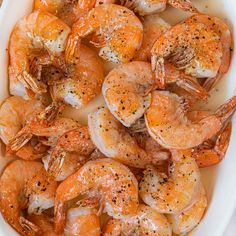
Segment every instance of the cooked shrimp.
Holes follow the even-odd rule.
[[[143,41],[141,46],[137,53],[136,52],[135,60],[140,61],[150,61],[151,59],[151,50],[158,37],[163,33],[170,28],[170,25],[161,18],[160,18],[158,14],[154,14],[156,15],[146,16],[144,17],[143,22]]]
[[[39,114],[44,108],[43,104],[39,101],[35,100],[27,101],[17,96],[11,96],[5,100],[1,106],[0,111],[0,137],[3,142],[7,145],[15,136],[17,133],[26,123],[28,121],[37,114]]]
[[[191,150],[192,151],[192,155],[195,159],[199,167],[206,167],[218,164],[221,160],[222,161],[225,156],[227,149],[229,145],[231,133],[232,124],[230,121],[226,126],[221,129],[212,139],[208,140],[207,140],[202,144],[199,146]],[[188,118],[193,121],[198,121],[208,116],[213,113],[206,111],[195,111],[188,113]]]
[[[137,121],[144,113],[149,106],[151,101],[151,96],[150,91],[154,90],[157,86],[155,82],[150,63],[134,61],[134,62],[124,64],[117,67],[112,70],[106,77],[103,84],[102,91],[107,105],[112,114],[121,122],[124,126],[129,127]],[[207,94],[197,82],[195,82],[189,77],[180,72],[175,69],[169,64],[167,67],[166,79],[167,83],[175,83],[180,86],[187,90],[196,96],[201,98],[207,96]]]
[[[149,134],[156,140],[159,144],[168,149],[185,149],[192,148],[198,146],[208,139],[212,138],[215,135],[222,129],[225,123],[229,118],[236,110],[236,96],[235,96],[229,100],[219,108],[217,110],[214,114],[208,116],[202,119],[197,122],[193,122],[187,118],[185,114],[187,111],[186,106],[186,102],[180,97],[175,94],[165,91],[154,91],[152,94],[152,101],[150,106],[146,113],[145,118]]]
[[[84,205],[86,206],[81,206],[76,208],[72,208],[68,210],[67,215],[66,225],[64,231],[65,236],[100,236],[101,234],[101,230],[100,221],[97,210],[92,206],[90,205]]]
[[[1,106],[0,111],[0,137],[3,142],[7,145],[15,136],[20,129],[26,125],[27,121],[29,121],[36,115],[42,111],[44,107],[42,103],[36,100],[26,101],[20,97],[13,96],[6,99]],[[18,150],[18,151],[14,154],[23,159],[30,160],[39,159],[45,152],[47,148],[35,139],[34,140]],[[8,156],[11,154],[7,152]]]
[[[135,215],[131,215],[121,219],[122,220],[113,219],[108,221],[103,234],[105,236],[130,235],[136,235],[145,236],[143,235],[155,236],[159,235],[166,236],[171,236],[172,234],[172,229],[165,216],[159,213],[155,210],[148,206],[141,204],[139,207],[138,211]]]
[[[104,78],[103,73],[103,69],[101,61],[94,51],[83,45],[81,45],[76,51],[74,57],[74,64],[67,64],[67,73],[64,79],[60,81],[54,81],[51,87],[51,95],[55,101],[63,102],[67,104],[71,105],[76,108],[81,108],[88,104],[101,90],[102,84]]]
[[[154,209],[161,213],[169,213],[174,214],[178,213],[182,211],[191,205],[195,200],[197,194],[199,190],[200,180],[200,173],[197,165],[195,161],[191,156],[191,153],[184,152],[180,151],[173,151],[172,154],[173,158],[173,162],[170,166],[170,174],[169,178],[165,173],[159,173],[153,166],[149,166],[144,172],[144,176],[140,183],[139,189],[140,189],[139,193],[143,201]]]
[[[40,10],[49,12],[58,17],[70,26],[79,18],[88,12],[95,6],[99,4],[112,3],[116,2],[113,0],[77,0],[79,1],[71,0],[41,0],[35,0],[34,3],[34,9],[36,10]]]
[[[167,217],[172,226],[173,232],[176,234],[181,235],[185,235],[192,230],[198,225],[202,218],[206,209],[207,205],[207,200],[205,190],[203,186],[202,185],[196,203],[188,209],[187,209],[182,212],[178,214],[171,214],[167,215]]]
[[[138,208],[138,192],[137,181],[131,171],[125,166],[113,160],[107,159],[102,159],[88,162],[79,170],[61,183],[58,188],[56,193],[55,210],[55,226],[56,232],[61,232],[64,226],[66,207],[66,202],[74,198],[83,194],[96,194],[100,199],[100,204],[102,204],[104,212],[107,212],[107,214],[116,218],[135,213]]]
[[[88,132],[88,128],[84,126],[79,127],[79,128],[69,131],[65,133],[59,138],[52,151],[49,159],[48,166],[47,170],[50,176],[61,180],[63,176],[67,177],[73,173],[77,170],[88,160],[88,156],[94,151],[95,147],[91,140]]]
[[[152,67],[156,74],[156,77],[159,81],[160,85],[164,86],[165,68],[164,61],[168,60],[175,64],[176,67],[183,70],[187,74],[199,78],[208,78],[205,83],[210,83],[209,87],[205,84],[204,87],[208,90],[218,81],[218,74],[222,75],[228,71],[230,60],[230,49],[232,42],[230,29],[223,21],[217,18],[202,14],[197,14],[174,26],[159,37],[153,46],[152,51]]]
[[[18,22],[11,33],[9,45],[10,63],[9,69],[10,89],[10,93],[13,95],[17,95],[21,96],[25,98],[29,98],[37,94],[46,92],[46,87],[43,81],[38,81],[31,73],[31,63],[34,58],[37,57],[38,52],[43,49],[48,52],[52,56],[56,56],[60,54],[64,51],[67,37],[70,32],[70,28],[64,23],[55,16],[45,12],[36,11],[27,16],[23,19]]]
[[[164,11],[166,8],[166,4],[168,3],[172,5],[174,7],[187,11],[196,13],[197,11],[197,9],[193,6],[192,1],[193,0],[121,0],[122,5],[123,5],[133,10],[141,15],[148,15]]]
[[[16,160],[7,166],[2,175],[0,179],[0,209],[3,216],[8,223],[17,230],[20,234],[25,235],[33,235],[38,228],[32,223],[25,219],[22,215],[22,209],[26,208],[29,204],[32,210],[35,206],[34,200],[38,199],[42,200],[42,199],[46,200],[46,195],[51,199],[51,194],[55,194],[56,186],[56,182],[45,182],[46,175],[40,175],[39,179],[36,178],[37,174],[43,170],[43,165],[39,162]],[[52,204],[46,204],[40,201],[36,204],[43,210]],[[43,180],[43,184],[41,186],[41,182],[39,182]],[[31,195],[27,195],[27,190],[29,194]],[[28,184],[28,190],[26,188]]]
[[[102,91],[107,105],[112,114],[124,125],[128,127],[132,125],[136,120],[143,116],[144,112],[149,106],[151,101],[151,97],[149,92],[155,88],[155,83],[150,64],[146,62],[133,62],[121,65],[113,69],[107,76],[104,81]]]
[[[125,164],[133,167],[140,168],[144,168],[148,165],[156,163],[163,158],[163,154],[162,149],[160,155],[158,155],[159,148],[154,148],[156,154],[151,153],[147,153],[146,150],[139,146],[135,138],[130,135],[127,130],[123,127],[121,123],[114,118],[107,108],[101,107],[88,115],[88,123],[90,135],[92,140],[99,150],[106,156],[112,158]]]
[[[51,121],[53,121],[57,116],[61,109],[61,105],[56,103],[53,103],[47,107],[41,112],[33,117],[31,119],[15,136],[7,145],[7,149],[9,153],[13,153],[16,152],[31,140],[34,134],[34,130],[40,129],[43,127],[47,127]]]
[[[113,4],[104,4],[92,9],[88,14],[81,18],[73,25],[71,34],[69,37],[66,48],[66,56],[67,60],[72,60],[75,52],[76,45],[80,43],[81,39],[92,35],[91,43],[95,45],[96,47],[101,48],[99,54],[103,59],[114,62],[128,62],[134,57],[136,52],[140,47],[142,43],[143,29],[142,24],[132,11],[122,6],[117,5]]]
[[[232,43],[233,45],[232,39],[232,35],[230,27],[228,24],[219,18],[202,14],[200,15],[198,14],[189,19],[190,22],[194,21],[193,22],[197,21],[203,24],[205,24],[211,29],[218,35],[219,35],[222,48],[222,54],[221,63],[219,68],[215,77],[209,77],[205,82],[203,86],[207,91],[211,90],[216,84],[223,76],[223,75],[227,73],[229,69],[231,59]]]

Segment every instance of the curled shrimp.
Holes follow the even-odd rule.
[[[116,2],[113,0],[77,0],[79,1],[71,0],[56,0],[58,1],[52,0],[35,0],[34,3],[34,9],[36,10],[40,10],[49,12],[58,17],[70,26],[79,18],[88,12],[94,7],[99,4],[112,3]]]
[[[108,109],[104,107],[100,107],[92,113],[89,114],[88,119],[89,132],[94,143],[101,152],[106,156],[112,158],[125,164],[133,167],[140,168],[145,168],[147,165],[154,164],[163,158],[163,152],[159,153],[159,149],[154,146],[154,152],[156,153],[151,153],[150,149],[151,148],[147,149],[150,153],[147,153],[147,151],[139,145],[135,138],[130,135],[128,131],[124,128],[120,122],[116,120],[114,116],[110,113]]]
[[[56,232],[61,232],[64,226],[66,207],[66,202],[74,198],[83,194],[88,194],[93,192],[100,200],[100,204],[102,204],[104,212],[107,212],[107,214],[116,218],[137,212],[138,206],[138,194],[137,181],[131,171],[127,167],[120,163],[110,159],[101,159],[88,162],[75,173],[70,176],[60,184],[56,192],[55,211],[55,226]]]
[[[215,77],[211,77],[207,79],[206,80],[203,85],[204,88],[208,91],[212,89],[216,84],[223,76],[223,75],[227,73],[229,69],[231,59],[232,43],[232,36],[230,26],[225,22],[219,18],[202,14],[201,15],[198,14],[189,19],[190,22],[194,21],[193,22],[197,21],[203,24],[205,24],[216,33],[220,37],[220,41],[222,46],[222,56],[220,66]]]
[[[199,78],[207,78],[204,86],[208,91],[217,82],[222,75],[228,71],[230,60],[230,50],[232,42],[231,33],[228,25],[218,18],[202,14],[197,14],[174,26],[159,37],[153,46],[152,51],[152,67],[161,86],[165,86],[165,61],[168,60],[178,68],[182,70],[187,74]]]
[[[63,102],[67,104],[71,105],[76,108],[81,108],[88,104],[101,90],[103,79],[103,69],[101,61],[99,57],[92,50],[82,44],[79,49],[76,50],[74,57],[74,63],[67,65],[67,72],[65,76],[62,80],[52,82],[51,91],[52,98],[56,101]]]
[[[64,133],[58,140],[52,150],[49,158],[47,170],[48,174],[58,180],[62,180],[69,176],[77,170],[88,160],[88,156],[94,151],[95,147],[90,138],[87,126],[82,126],[80,127]]]
[[[139,188],[140,189],[139,193],[143,201],[154,209],[161,213],[169,213],[173,214],[178,213],[182,211],[192,204],[193,204],[196,199],[197,194],[199,190],[200,177],[200,173],[197,165],[195,161],[191,156],[191,153],[176,151],[172,151],[173,161],[170,165],[170,174],[169,178],[165,173],[159,173],[153,166],[149,166],[144,172],[144,176],[140,183]]]
[[[142,41],[143,32],[143,28],[142,24],[132,11],[122,6],[117,5],[113,4],[103,4],[92,9],[88,14],[81,18],[74,24],[72,28],[72,32],[69,37],[66,48],[66,59],[71,61],[75,52],[76,45],[80,43],[81,39],[92,35],[90,42],[100,49],[99,56],[106,60],[118,63],[119,62],[128,62],[134,57],[136,52],[140,48]]]
[[[150,61],[151,59],[151,50],[158,37],[160,37],[162,33],[163,33],[170,28],[170,25],[166,22],[157,14],[153,15],[144,17],[143,22],[143,41],[141,46],[137,53],[136,52],[135,60],[140,61]]]
[[[16,96],[13,96],[6,99],[1,106],[0,111],[0,138],[7,146],[11,141],[17,134],[26,124],[28,122],[36,115],[40,113],[44,108],[43,104],[39,101],[35,100],[27,101],[20,97]],[[46,152],[47,148],[43,145],[36,139],[32,139],[34,140],[18,150],[15,155],[23,159],[32,160],[40,158]],[[11,154],[7,152],[8,155],[12,155]]]
[[[0,108],[0,137],[3,142],[7,145],[15,136],[21,129],[26,123],[28,121],[34,116],[41,112],[44,108],[43,104],[39,101],[35,100],[27,101],[17,96],[11,96],[4,101]]]
[[[151,97],[149,92],[155,88],[155,83],[150,64],[145,62],[133,62],[121,65],[113,69],[107,76],[104,81],[102,91],[107,105],[112,114],[124,125],[128,127],[132,125],[137,120],[142,117],[145,111],[149,106],[151,101]]]
[[[25,235],[34,235],[35,229],[39,230],[34,224],[26,219],[22,214],[22,210],[28,206],[30,212],[35,212],[37,207],[42,210],[46,209],[53,205],[55,192],[56,192],[57,184],[56,182],[47,180],[46,172],[44,169],[42,164],[38,162],[20,160],[16,160],[7,166],[2,175],[0,179],[0,209],[3,216],[8,223],[17,230],[20,234]]]
[[[227,149],[229,145],[231,133],[232,124],[233,123],[229,122],[211,139],[210,140],[206,140],[204,143],[197,147],[191,150],[192,154],[200,168],[207,167],[218,164],[220,162],[224,159]],[[202,119],[210,115],[211,113],[212,112],[204,111],[193,111],[189,113],[188,114],[188,118],[192,120],[193,121],[197,121]]]
[[[34,134],[34,130],[36,130],[43,127],[48,126],[50,122],[54,120],[57,116],[61,109],[61,105],[53,102],[52,104],[51,104],[38,114],[31,118],[31,119],[15,136],[8,144],[7,147],[7,151],[10,153],[14,153],[16,152],[23,147],[32,139]]]
[[[196,13],[198,11],[197,10],[194,6],[191,0],[121,0],[121,4],[133,10],[141,15],[148,15],[164,11],[166,8],[167,3],[168,3],[174,7],[177,8],[182,9],[182,10]]]
[[[103,235],[105,236],[128,235],[146,235],[153,236],[160,235],[171,236],[172,234],[172,229],[165,216],[159,213],[155,210],[148,206],[141,204],[139,207],[138,211],[136,214],[123,218],[119,220],[117,219],[113,219],[109,220],[105,228]]]
[[[77,207],[69,209],[67,213],[66,225],[64,231],[64,235],[67,236],[100,236],[101,234],[101,229],[99,216],[97,211],[95,207],[94,208],[92,204],[88,204]]]
[[[185,235],[192,230],[198,225],[202,218],[206,209],[207,205],[207,200],[205,190],[203,186],[202,185],[199,191],[199,195],[197,198],[196,202],[189,208],[178,214],[168,214],[167,217],[172,226],[173,232],[178,235]]]
[[[64,51],[67,37],[70,32],[70,28],[55,16],[45,12],[35,11],[18,22],[11,33],[9,45],[10,63],[9,69],[10,89],[10,93],[13,95],[18,95],[28,99],[36,94],[38,94],[46,92],[46,86],[42,81],[38,81],[31,73],[31,62],[38,56],[39,50],[45,50],[52,56],[56,56],[60,54]]]
[[[186,149],[195,147],[200,145],[200,144],[216,135],[223,127],[225,123],[229,118],[235,112],[236,106],[236,96],[227,101],[226,103],[219,107],[215,113],[206,117],[202,119],[197,122],[193,122],[187,118],[186,113],[188,108],[186,102],[180,97],[175,94],[165,91],[154,91],[152,94],[152,101],[150,106],[145,115],[146,124],[148,129],[149,134],[156,140],[159,144],[168,149]]]
[[[155,82],[154,76],[152,72],[150,63],[146,62],[136,61],[128,63],[118,66],[111,71],[106,77],[103,84],[102,91],[107,105],[112,114],[121,122],[124,126],[129,127],[137,121],[144,113],[150,105],[151,100],[151,96],[150,91],[154,90],[157,86]],[[167,68],[166,79],[168,84],[174,83],[190,92],[195,96],[202,98],[206,97],[207,95],[206,91],[196,82],[195,82],[189,77],[178,71],[169,64]]]

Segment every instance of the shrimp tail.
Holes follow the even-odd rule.
[[[21,216],[19,218],[19,222],[22,227],[24,230],[27,236],[28,235],[34,235],[39,234],[41,230],[40,229],[39,227],[30,221],[25,218]]]
[[[203,85],[203,88],[207,89],[206,90],[206,91],[210,91],[211,89],[215,87],[216,84],[220,81],[223,76],[223,74],[219,73],[216,75],[216,77],[206,79],[206,80]]]
[[[38,119],[41,120],[49,122],[53,121],[64,108],[64,107],[61,103],[53,102],[51,102],[53,103],[49,105],[43,112],[39,114]]]
[[[77,46],[80,45],[80,41],[81,41],[78,35],[72,34],[71,34],[68,39],[65,51],[65,58],[67,62],[73,62],[73,60]]]
[[[229,145],[230,139],[231,134],[232,124],[233,123],[229,122],[224,129],[221,130],[219,136],[218,136],[216,141],[214,147],[209,143],[209,144],[205,142],[207,146],[208,147],[202,147],[202,145],[194,152],[193,156],[195,159],[197,163],[200,168],[203,168],[218,164],[220,162],[224,159],[227,149]]]
[[[192,0],[168,0],[168,3],[174,7],[182,10],[187,11],[194,13],[198,13],[199,12],[197,8],[193,5]]]
[[[40,93],[46,93],[47,91],[47,87],[43,82],[39,81],[38,81],[34,78],[28,73],[25,70],[23,73],[23,80],[20,81],[25,85],[26,88],[30,88],[33,92],[37,94]]]
[[[156,56],[153,56],[151,59],[152,70],[153,70],[155,74],[156,84],[159,89],[164,89],[165,87],[165,73],[164,62],[164,58],[160,58]]]
[[[12,154],[17,151],[25,145],[31,139],[33,135],[27,126],[25,127],[17,133],[17,134],[9,143],[6,148],[6,151],[8,155]]]
[[[218,108],[215,114],[220,120],[222,124],[225,124],[228,120],[233,114],[236,110],[236,96],[235,96],[230,99],[224,104]]]
[[[57,150],[53,151],[50,157],[50,158],[48,166],[48,172],[49,176],[53,177],[53,178],[57,177],[57,176],[59,173],[62,167],[66,156],[66,152],[63,152],[65,151],[58,149],[60,150]]]
[[[206,90],[200,85],[196,79],[181,72],[177,71],[176,71],[175,67],[174,69],[168,64],[164,66],[166,66],[166,77],[165,79],[167,84],[172,83],[176,83],[176,85],[184,89],[195,97],[199,98],[200,99],[205,99],[209,96]]]

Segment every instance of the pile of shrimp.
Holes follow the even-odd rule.
[[[218,164],[224,159],[230,142],[231,130],[231,119],[236,109],[236,96],[232,97],[214,111],[197,109],[199,101],[207,101],[212,90],[229,70],[233,40],[231,30],[227,23],[220,19],[200,12],[190,0],[34,0],[34,11],[17,22],[9,38],[9,91],[11,95],[3,101],[0,107],[0,137],[5,146],[5,159],[9,160],[0,178],[0,210],[6,222],[12,226],[20,235],[111,236],[159,236],[186,235],[198,225],[204,216],[207,206],[207,192],[201,179],[200,169]],[[156,13],[165,11],[167,4],[178,9],[190,12],[190,16],[175,25],[168,24]],[[89,109],[86,125],[74,116],[66,116],[65,109],[85,111],[94,102],[99,94],[104,98],[103,104]]]

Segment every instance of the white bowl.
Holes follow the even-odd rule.
[[[204,218],[196,229],[189,234],[192,236],[222,236],[236,205],[236,149],[236,116],[234,116],[232,134],[230,145],[225,159],[220,165],[202,170],[202,179],[207,190],[208,200],[208,208]],[[0,27],[1,31],[0,46],[0,78],[1,82],[0,91],[0,102],[1,102],[8,97],[8,77],[7,73],[8,57],[7,48],[9,36],[13,27],[17,20],[21,18],[32,10],[32,4],[33,0],[4,0],[0,12]],[[235,33],[236,19],[236,5],[235,0],[196,0],[196,5],[205,12],[213,14],[222,17],[226,16],[227,19],[232,27],[235,39],[236,37]],[[214,109],[236,93],[236,64],[235,57],[234,55],[228,75],[220,82],[217,88],[213,91],[210,103],[207,105]],[[171,23],[174,23],[186,16],[186,14],[180,13],[181,11],[171,8],[161,16]],[[0,236],[18,235],[3,219],[0,214]],[[8,161],[1,153],[0,158],[0,170],[2,170]]]

